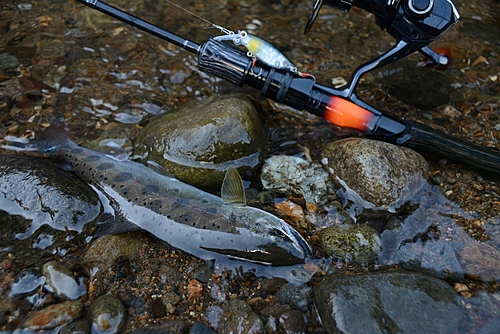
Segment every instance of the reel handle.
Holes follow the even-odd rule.
[[[458,20],[460,16],[451,0],[396,0],[392,1],[382,0],[317,0],[305,28],[305,34],[310,30],[323,4],[346,12],[355,6],[374,14],[378,25],[396,39],[396,46],[380,56],[360,66],[354,73],[346,89],[348,97],[353,93],[360,77],[367,72],[398,60],[416,51],[422,52],[438,65],[447,65],[449,61],[446,57],[438,55],[426,46],[446,33]]]

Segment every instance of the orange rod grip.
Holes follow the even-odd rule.
[[[324,119],[338,126],[357,130],[363,132],[367,132],[372,130],[370,124],[373,123],[375,115],[369,111],[351,102],[338,97],[333,96],[325,110],[323,116]]]

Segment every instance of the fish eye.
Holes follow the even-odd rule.
[[[278,237],[286,240],[287,241],[291,242],[290,238],[282,231],[274,228],[270,230],[270,235]]]

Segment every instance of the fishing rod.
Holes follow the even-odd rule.
[[[500,175],[500,150],[484,147],[443,133],[417,122],[407,122],[379,111],[359,98],[355,92],[355,87],[361,75],[373,69],[378,68],[416,51],[426,54],[438,64],[445,65],[448,60],[444,57],[433,52],[426,45],[446,32],[458,19],[458,13],[450,0],[406,0],[411,5],[404,5],[397,1],[359,0],[361,8],[373,12],[380,27],[386,30],[397,39],[396,45],[384,54],[359,67],[345,87],[338,89],[318,84],[313,76],[300,74],[287,68],[277,68],[262,62],[257,62],[243,51],[212,36],[201,45],[147,22],[98,0],[75,0],[81,3],[169,42],[198,56],[198,69],[222,78],[239,86],[248,85],[261,91],[261,95],[299,110],[305,110],[322,118],[340,127],[356,130],[371,138],[409,147],[424,153],[433,153],[470,166],[488,174]],[[327,5],[347,11],[353,6],[356,0],[326,0]],[[323,4],[323,0],[318,0],[306,27],[306,32],[310,28]],[[425,7],[425,3],[432,5]]]

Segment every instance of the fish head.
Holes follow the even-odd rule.
[[[283,220],[265,211],[255,208],[246,206],[233,209],[232,216],[236,229],[243,233],[251,233],[255,240],[257,246],[252,255],[256,258],[255,262],[259,262],[276,266],[303,263],[308,259],[312,257],[312,251],[310,246],[304,238],[293,228]]]

